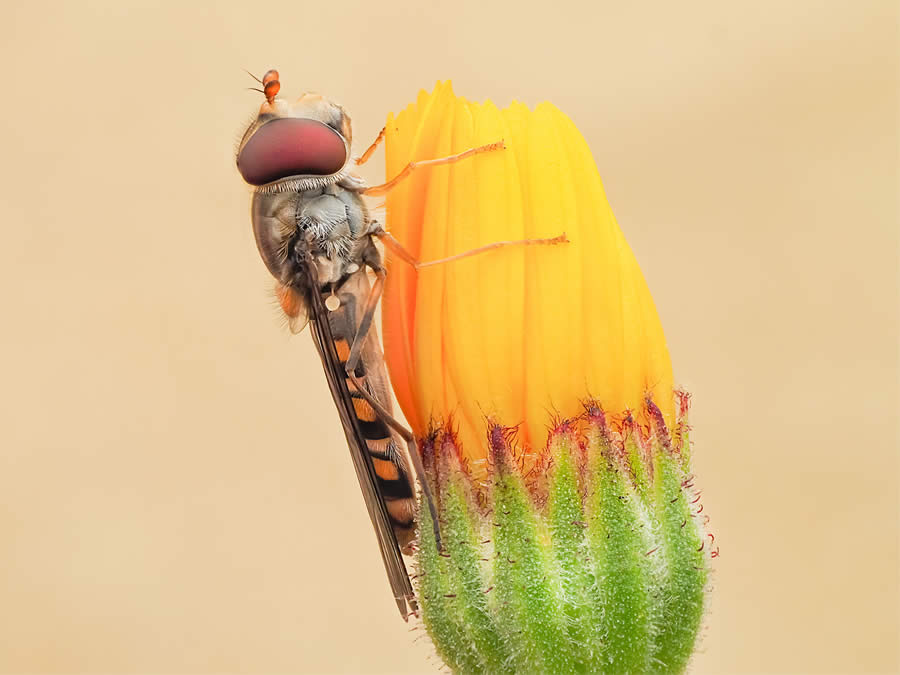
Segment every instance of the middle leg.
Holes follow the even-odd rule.
[[[551,245],[571,243],[565,232],[553,238],[539,238],[516,240],[498,241],[444,258],[428,261],[420,261],[395,238],[378,224],[370,233],[383,241],[385,247],[416,270],[451,262],[494,250],[512,246]]]

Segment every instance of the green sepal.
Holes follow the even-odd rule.
[[[421,508],[418,589],[424,622],[442,658],[457,673],[660,673],[683,672],[692,654],[703,613],[710,554],[687,459],[688,439],[684,404],[671,435],[659,409],[648,399],[642,418],[650,424],[639,425],[629,413],[611,426],[599,406],[590,403],[582,421],[558,423],[551,432],[545,451],[526,475],[512,449],[512,430],[492,424],[488,436],[488,482],[472,481],[450,430],[429,438],[423,446],[423,459],[437,498],[443,549],[437,550],[427,508]]]
[[[651,565],[647,555],[653,548],[652,533],[637,490],[631,481],[625,458],[612,447],[604,421],[601,417],[593,419],[588,431],[589,480],[591,487],[588,498],[589,542],[597,583],[599,605],[603,608],[599,626],[602,654],[597,671],[609,673],[640,673],[648,671],[652,637],[651,608],[652,593]]]
[[[547,510],[553,551],[558,567],[563,612],[565,617],[574,671],[580,673],[596,672],[599,661],[598,636],[599,610],[592,590],[594,579],[589,561],[583,500],[584,491],[579,468],[579,442],[571,422],[562,422],[551,434],[548,446],[552,463],[549,479]]]
[[[686,481],[686,476],[679,463],[668,451],[658,448],[654,455],[654,499],[662,540],[661,552],[665,561],[665,579],[660,600],[660,623],[652,659],[661,672],[681,672],[685,668],[693,650],[703,613],[708,572],[704,538],[683,485]]]
[[[495,547],[494,573],[501,628],[510,638],[515,672],[571,673],[574,665],[565,630],[565,620],[554,586],[556,579],[549,564],[552,559],[547,533],[540,528],[532,499],[512,458],[505,428],[495,427],[491,430],[491,456],[493,463],[492,504],[493,508],[493,539]]]
[[[445,552],[439,550],[433,532],[432,521],[429,508],[420,508],[419,543],[416,559],[418,571],[418,595],[422,610],[422,619],[440,657],[454,672],[463,673],[484,672],[483,662],[469,637],[461,604],[457,601],[459,589],[453,571],[453,565]],[[433,469],[434,437],[422,451],[427,464]],[[442,532],[457,525],[449,522],[444,511],[442,498],[440,506],[439,518]]]
[[[488,607],[488,589],[480,557],[479,513],[471,492],[471,488],[458,457],[452,436],[447,434],[437,457],[440,499],[440,516],[445,555],[449,555],[448,571],[450,584],[456,597],[451,599],[456,605],[463,621],[465,636],[480,658],[483,672],[501,672],[509,658],[508,649],[493,620]]]
[[[651,487],[650,474],[650,467],[644,450],[639,443],[639,430],[636,426],[630,414],[624,420],[622,434],[623,438],[625,463],[630,473],[633,486],[642,499],[647,499]]]

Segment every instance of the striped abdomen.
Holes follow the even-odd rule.
[[[338,364],[333,364],[349,395],[352,407],[343,418],[345,425],[349,422],[347,416],[353,416],[356,430],[347,430],[350,445],[363,445],[374,470],[377,486],[384,501],[388,517],[400,547],[404,548],[414,537],[416,506],[415,496],[404,454],[398,450],[400,441],[360,393],[351,379],[347,377],[345,366],[370,287],[365,271],[361,270],[346,279],[336,291],[341,303],[336,310],[327,312],[330,334]],[[374,326],[368,333],[354,374],[355,378],[384,409],[390,413],[392,406],[385,365]],[[292,289],[281,287],[278,291],[279,302],[290,320],[294,306],[289,300],[300,302],[300,294]],[[327,369],[330,357],[320,349]],[[341,397],[334,392],[337,406],[342,407]],[[322,292],[322,302],[331,294],[331,290]]]
[[[401,462],[402,455],[398,450],[397,441],[387,425],[359,392],[348,376],[346,384],[352,400],[355,416],[375,470],[381,493],[384,498],[399,544],[403,547],[410,541],[413,535],[415,508],[414,496],[408,472]],[[354,378],[389,411],[391,404],[383,385],[385,381],[385,368],[382,360],[361,358],[354,372]],[[349,355],[352,337],[348,338],[335,332],[335,324],[345,322],[331,321],[335,350],[343,367]]]

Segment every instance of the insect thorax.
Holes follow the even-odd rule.
[[[368,231],[369,214],[361,198],[355,191],[334,184],[309,190],[272,193],[257,192],[254,196],[252,210],[253,231],[260,254],[270,272],[283,284],[291,285],[299,272],[298,267],[315,261],[318,281],[322,285],[335,282],[361,266],[364,251],[369,243]]]

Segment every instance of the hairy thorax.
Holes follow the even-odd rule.
[[[257,192],[254,196],[252,210],[255,237],[261,255],[270,272],[285,285],[291,283],[296,267],[298,249],[307,252],[311,261],[316,265],[318,281],[322,284],[333,283],[357,269],[361,251],[356,250],[369,241],[366,234],[369,223],[368,212],[358,192],[338,184],[298,192],[290,191],[274,193]]]

